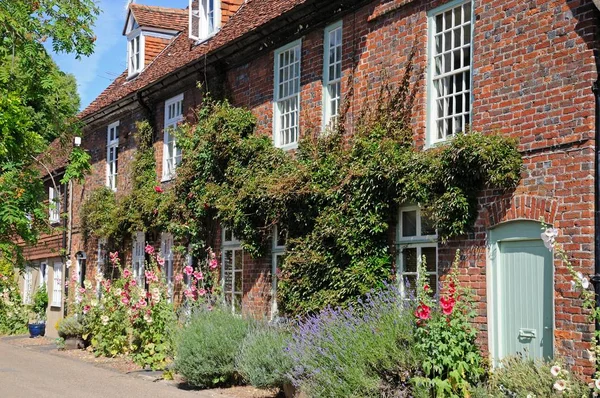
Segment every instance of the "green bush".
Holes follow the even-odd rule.
[[[13,270],[13,265],[0,257],[0,335],[9,335],[25,333],[27,330],[27,313],[22,303],[22,299],[19,292],[19,287],[16,281],[16,276]]]
[[[222,308],[195,312],[188,326],[184,328],[179,337],[176,345],[175,366],[176,371],[183,376],[188,383],[192,386],[204,388],[238,383],[240,378],[235,369],[235,359],[246,336],[251,326],[251,321],[232,314]]]
[[[49,300],[45,284],[44,286],[43,284],[35,293],[33,296],[33,301],[30,308],[33,318],[32,320],[36,322],[45,322],[46,318],[46,311],[48,306]]]
[[[291,359],[285,351],[289,342],[290,334],[286,331],[279,327],[271,326],[267,326],[254,329],[247,335],[242,344],[238,355],[236,359],[236,367],[241,376],[249,383],[254,386],[260,388],[282,388],[287,379],[286,374],[291,371],[293,364]]]
[[[75,316],[68,316],[58,322],[57,331],[59,336],[64,339],[72,337],[81,337],[84,333],[85,330],[84,327]]]
[[[588,386],[565,368],[561,362],[556,360],[550,361],[536,361],[519,357],[509,357],[502,361],[502,366],[493,372],[486,388],[481,388],[477,396],[500,397],[510,396],[525,397],[529,396],[542,397],[563,397],[578,398],[582,397],[586,398],[590,396],[590,390]],[[552,366],[556,366],[555,371],[556,376],[552,373]],[[565,390],[560,391],[563,385]]]

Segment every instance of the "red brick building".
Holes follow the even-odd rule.
[[[195,0],[177,10],[131,4],[124,30],[123,50],[128,52],[129,68],[79,115],[85,126],[82,145],[92,156],[93,170],[83,186],[74,186],[71,199],[74,210],[95,187],[109,186],[122,196],[131,186],[130,164],[136,149],[132,133],[138,120],[149,119],[154,126],[158,183],[169,184],[181,156],[174,138],[164,129],[185,119],[193,121],[193,109],[202,103],[197,81],[239,106],[250,109],[258,118],[258,133],[272,136],[274,145],[287,150],[295,148],[299,138],[309,130],[322,129],[337,118],[341,101],[348,100],[349,135],[354,117],[364,102],[376,97],[383,81],[382,70],[390,83],[398,83],[411,50],[416,49],[415,65],[425,70],[413,115],[415,145],[424,150],[448,139],[469,125],[474,130],[519,138],[524,164],[521,183],[515,191],[502,196],[490,189],[481,194],[478,219],[473,234],[445,245],[436,242],[436,234],[422,223],[417,205],[399,208],[397,228],[391,232],[396,244],[396,265],[401,280],[414,278],[416,257],[426,255],[435,279],[447,268],[456,248],[462,248],[463,280],[476,290],[481,343],[494,359],[526,348],[535,356],[563,355],[577,371],[591,372],[588,348],[594,332],[571,288],[565,267],[544,248],[539,233],[539,217],[562,231],[559,240],[572,257],[574,265],[585,275],[594,275],[595,98],[590,87],[597,78],[598,12],[591,1],[408,0],[350,1],[327,0]],[[223,232],[222,253],[223,270],[242,280],[241,291],[229,288],[230,298],[239,299],[242,313],[272,315],[277,310],[272,294],[273,270],[286,247],[274,243],[272,256],[256,260],[243,253],[235,238]],[[70,256],[74,263],[85,254],[88,278],[102,265],[102,242],[82,240],[77,211],[73,211]],[[176,269],[184,263],[174,258],[172,235],[150,236],[141,233],[133,235],[127,259],[141,261],[133,252],[136,244],[156,243]],[[355,95],[346,98],[351,84]],[[40,257],[31,249],[30,260]]]

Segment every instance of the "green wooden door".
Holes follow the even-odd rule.
[[[519,353],[532,358],[548,358],[553,356],[553,277],[552,254],[544,245],[541,240],[519,240],[517,241],[498,241],[499,255],[496,272],[496,315],[497,345],[496,359],[501,359],[507,356]]]

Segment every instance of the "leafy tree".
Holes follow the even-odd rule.
[[[80,105],[74,77],[61,72],[45,49],[44,43],[49,40],[54,51],[72,53],[77,57],[91,55],[94,47],[93,23],[99,11],[93,0],[0,0],[0,69],[0,256],[18,257],[19,253],[15,240],[33,244],[42,230],[46,227],[47,210],[44,204],[45,194],[39,171],[40,165],[39,155],[46,151],[50,142],[58,138],[62,144],[68,143],[78,127],[75,117]],[[69,155],[70,163],[66,172],[67,178],[80,179],[89,167],[89,157],[79,149]]]

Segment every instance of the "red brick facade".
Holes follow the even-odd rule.
[[[440,269],[448,269],[457,248],[462,250],[462,279],[475,290],[478,302],[477,322],[481,330],[480,342],[485,350],[488,346],[488,243],[490,229],[513,220],[544,220],[562,231],[559,241],[570,254],[577,269],[587,275],[593,274],[594,250],[594,100],[591,87],[597,77],[594,51],[599,49],[594,37],[598,33],[599,15],[591,2],[547,0],[532,2],[482,0],[473,2],[475,19],[472,53],[472,129],[486,133],[499,133],[519,139],[524,162],[521,182],[516,191],[504,194],[488,190],[480,196],[478,219],[473,233],[440,246],[438,252]],[[296,39],[302,38],[300,135],[319,131],[322,120],[323,33],[325,26],[341,19],[343,23],[343,70],[342,93],[347,94],[352,84],[354,95],[348,98],[348,126],[351,134],[352,120],[365,103],[376,98],[382,82],[397,83],[402,76],[405,64],[414,46],[416,67],[427,70],[428,13],[447,1],[392,0],[371,2],[361,7],[344,8],[341,15],[318,20],[309,27],[292,26],[297,35],[272,33],[252,51],[254,55],[202,71],[204,59],[188,65],[190,73],[178,68],[174,73],[182,75],[173,84],[152,86],[136,99],[130,94],[119,99],[121,107],[106,114],[84,112],[86,125],[83,145],[92,155],[93,171],[84,184],[74,188],[74,229],[72,253],[86,251],[89,265],[95,262],[94,241],[84,245],[79,229],[78,207],[88,193],[106,182],[106,131],[109,124],[120,120],[120,142],[118,195],[125,194],[132,183],[128,171],[135,149],[132,133],[136,122],[152,114],[156,135],[157,175],[162,176],[164,101],[180,93],[184,93],[184,109],[187,120],[193,121],[193,110],[202,100],[195,81],[207,81],[225,94],[233,104],[250,109],[258,117],[258,134],[273,135],[274,50]],[[591,373],[592,369],[586,353],[593,330],[568,282],[566,268],[555,260],[554,298],[555,302],[555,353],[565,356],[576,371]],[[271,301],[271,258],[253,259],[244,254],[244,313],[269,316]],[[420,81],[413,117],[414,138],[418,148],[426,147],[427,81],[425,73]],[[89,278],[93,275],[94,266],[88,266]]]

